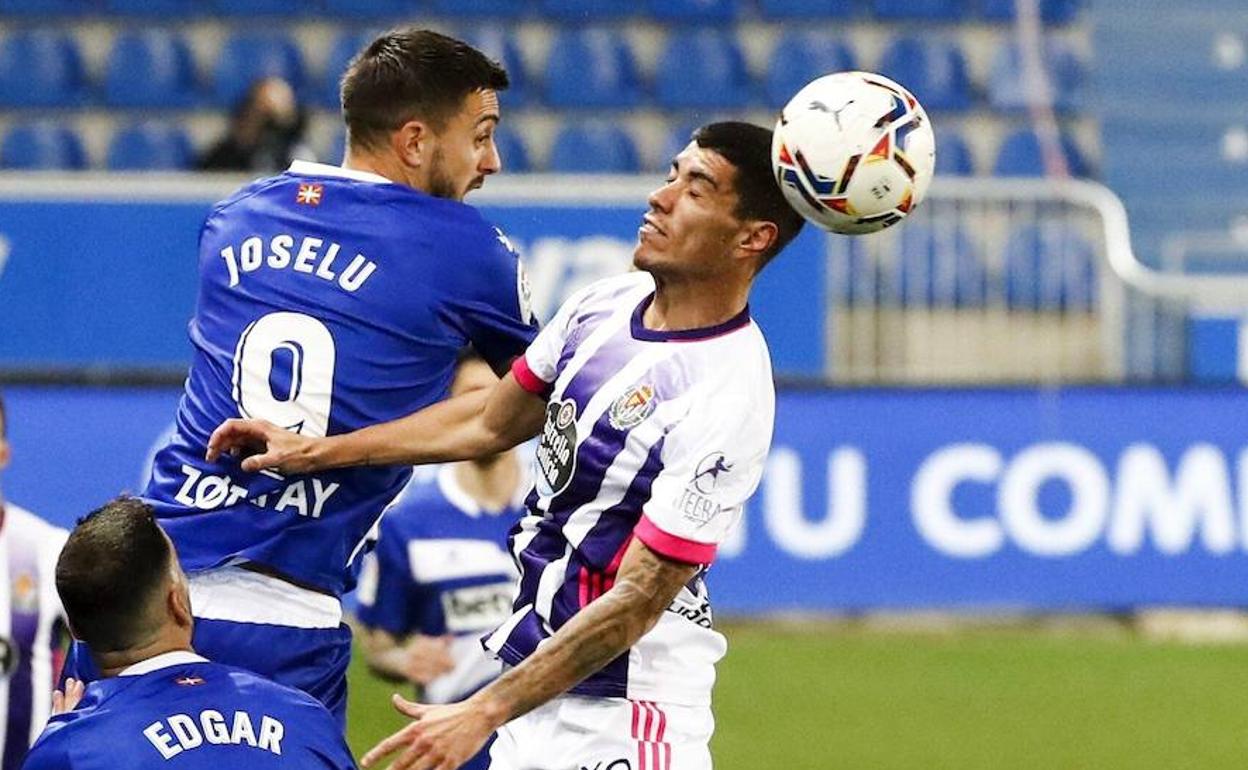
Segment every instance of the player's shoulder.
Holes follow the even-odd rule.
[[[25,770],[64,770],[74,767],[71,757],[72,726],[81,719],[81,715],[73,710],[64,714],[54,715],[31,747],[21,767]]]
[[[597,280],[572,293],[562,306],[569,309],[586,308],[602,305],[617,306],[617,302],[638,301],[656,289],[653,277],[644,271],[631,271]]]

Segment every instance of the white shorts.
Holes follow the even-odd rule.
[[[709,743],[714,724],[710,707],[681,706],[644,701],[564,695],[501,727],[492,748],[490,770],[712,770]]]

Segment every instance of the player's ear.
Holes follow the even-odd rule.
[[[397,155],[403,160],[405,164],[413,168],[420,168],[426,161],[425,155],[431,135],[428,125],[418,120],[409,120],[397,129],[391,136],[392,147]]]
[[[193,618],[188,585],[184,577],[182,579],[173,581],[167,595],[167,610],[171,619],[180,627],[189,628],[193,626]]]
[[[754,259],[761,258],[764,253],[774,245],[779,235],[778,228],[775,223],[764,220],[746,220],[742,225],[737,237],[736,247],[739,254]]]

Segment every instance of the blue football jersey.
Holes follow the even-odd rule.
[[[319,702],[304,693],[274,683],[241,669],[212,663],[189,653],[170,653],[136,666],[136,672],[90,683],[80,704],[72,711],[53,717],[27,757],[24,770],[99,770],[165,768],[172,770],[219,770],[230,767],[255,769],[343,770],[356,767],[336,722]]]
[[[536,333],[522,268],[507,239],[468,204],[433,197],[374,175],[298,161],[286,173],[254,183],[214,207],[201,229],[199,245],[199,297],[188,331],[195,350],[171,441],[157,453],[145,498],[151,502],[189,572],[241,561],[260,563],[296,582],[338,595],[355,582],[349,566],[382,511],[411,475],[407,467],[362,467],[289,477],[243,473],[234,458],[205,462],[206,442],[215,428],[230,417],[258,417],[309,436],[336,435],[412,413],[445,397],[459,352],[470,344],[499,371],[523,351]]]
[[[445,465],[431,478],[414,479],[382,519],[376,550],[367,557],[358,595],[357,615],[362,624],[387,631],[399,639],[415,633],[434,636],[455,635],[450,651],[456,668],[425,686],[422,701],[440,703],[462,699],[498,675],[501,664],[483,649],[479,639],[509,617],[518,574],[507,548],[508,533],[523,515],[523,499],[529,484],[522,484],[511,504],[500,511],[483,510],[455,481],[454,465]]]

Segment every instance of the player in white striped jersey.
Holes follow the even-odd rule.
[[[259,451],[243,463],[249,471],[271,466],[287,473],[362,463],[434,462],[488,455],[538,434],[528,514],[512,532],[510,545],[522,573],[511,617],[484,641],[510,668],[502,677],[458,705],[426,706],[395,698],[396,706],[415,721],[364,756],[364,767],[398,750],[397,768],[455,768],[497,728],[492,769],[599,767],[615,770],[709,769],[710,693],[726,641],[714,628],[703,576],[760,480],[773,429],[774,397],[767,345],[748,311],[748,292],[759,270],[801,229],[801,219],[786,204],[772,177],[769,160],[771,131],[740,122],[703,126],[675,160],[667,183],[651,195],[634,256],[639,272],[595,284],[566,303],[497,387],[447,401],[401,420],[322,440],[304,438],[263,423],[231,421],[214,434],[209,450]]]
[[[57,558],[68,533],[6,500],[0,492],[0,608],[5,608],[0,614],[0,770],[17,770],[21,765],[29,747],[42,730],[51,713],[52,697],[65,640],[64,614],[54,585],[54,570]],[[4,404],[0,400],[0,471],[7,466],[11,455]]]

